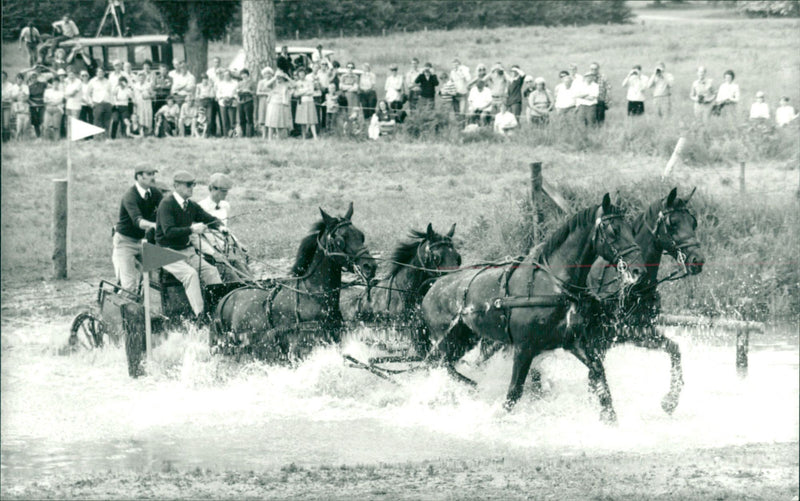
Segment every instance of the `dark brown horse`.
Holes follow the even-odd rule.
[[[570,313],[586,292],[586,277],[598,254],[611,262],[627,284],[636,283],[645,273],[640,249],[634,242],[630,226],[605,194],[602,204],[581,211],[564,224],[540,246],[533,249],[526,257],[507,266],[495,266],[466,269],[449,274],[437,280],[422,302],[423,317],[435,346],[431,356],[441,358],[449,368],[482,338],[514,345],[514,358],[512,376],[506,400],[506,408],[511,408],[520,397],[533,358],[543,351],[561,348],[571,351],[589,368],[595,379],[602,382],[604,389],[598,393],[605,410],[610,396],[601,359],[585,349],[581,329],[559,329],[561,322],[570,323]]]
[[[367,282],[373,278],[376,268],[375,262],[364,244],[364,234],[351,223],[353,208],[351,203],[344,217],[338,218],[330,216],[320,208],[322,219],[314,225],[310,234],[302,240],[292,272],[294,277],[277,280],[268,285],[244,287],[233,291],[222,299],[217,306],[212,327],[212,347],[216,344],[253,353],[256,357],[267,360],[282,360],[300,358],[321,342],[339,342],[342,323],[339,302],[342,269],[358,272]]]
[[[430,223],[425,232],[412,230],[410,236],[411,240],[399,244],[393,253],[391,259],[392,267],[388,276],[379,281],[368,290],[363,287],[352,287],[343,289],[340,302],[344,320],[350,322],[361,322],[398,327],[411,333],[418,355],[423,356],[430,350],[426,335],[419,335],[419,304],[436,279],[445,273],[456,270],[461,264],[461,256],[455,248],[452,240],[455,230],[455,223],[445,236],[434,231]]]

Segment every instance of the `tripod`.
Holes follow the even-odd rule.
[[[119,20],[114,4],[114,0],[108,0],[108,4],[102,19],[95,36],[99,37],[109,16],[111,16],[114,24],[112,26],[112,37],[113,35],[113,28],[116,26],[117,36],[122,37],[123,35]]]

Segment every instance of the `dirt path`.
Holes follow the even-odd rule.
[[[76,499],[170,499],[178,498],[339,499],[532,499],[662,500],[731,499],[798,500],[798,443],[786,444],[759,444],[675,453],[593,455],[574,457],[544,454],[513,460],[501,458],[476,461],[428,461],[416,463],[359,465],[354,466],[336,465],[307,468],[293,464],[269,471],[177,471],[168,463],[163,464],[160,472],[95,473],[76,477],[46,478],[26,485],[2,485],[2,499],[45,498]]]

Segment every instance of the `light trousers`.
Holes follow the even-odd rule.
[[[179,251],[176,251],[187,256],[185,260],[163,266],[164,269],[170,273],[183,284],[188,300],[194,313],[199,316],[204,310],[204,302],[200,282],[201,278],[204,285],[217,284],[221,283],[221,278],[216,268],[201,258],[193,246]],[[198,276],[198,268],[200,272]]]

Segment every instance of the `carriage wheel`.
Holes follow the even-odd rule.
[[[72,347],[81,347],[88,350],[103,347],[103,339],[107,329],[106,325],[101,318],[91,312],[86,311],[78,314],[72,323],[68,345]]]

